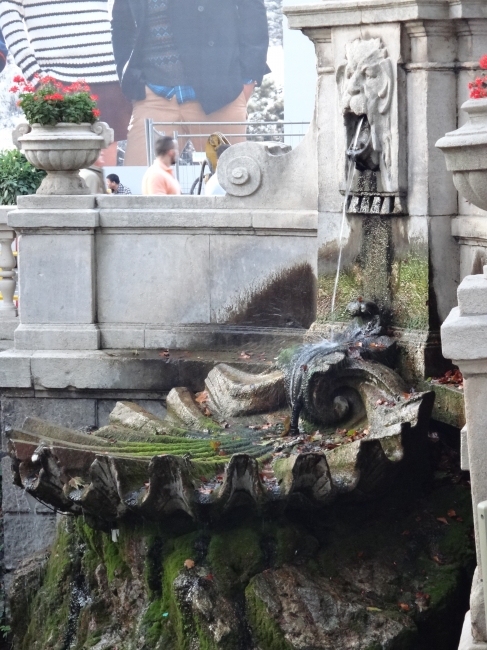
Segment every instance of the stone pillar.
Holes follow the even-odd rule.
[[[475,528],[475,535],[478,566],[474,579],[471,595],[471,610],[466,620],[460,646],[461,650],[487,650],[487,634],[485,620],[483,585],[481,578],[481,562],[477,516],[477,507],[480,502],[487,500],[487,448],[485,434],[487,426],[487,412],[485,406],[487,391],[487,265],[482,274],[466,276],[458,288],[458,307],[452,311],[441,328],[443,354],[459,366],[464,378],[464,390],[467,425],[468,463],[470,471]]]
[[[95,321],[95,285],[94,230],[99,224],[99,213],[95,208],[95,196],[43,196],[33,195],[18,197],[18,209],[8,213],[8,224],[20,235],[19,248],[20,324],[15,333],[15,348],[21,350],[94,350],[99,348],[99,331]]]
[[[16,267],[17,263],[12,251],[12,243],[15,238],[15,233],[13,229],[7,225],[7,214],[12,208],[9,206],[0,206],[0,267],[4,273],[0,275],[0,289],[3,299],[0,305],[0,349],[6,347],[9,342],[13,340],[14,332],[19,323],[16,307],[13,300],[16,282]]]

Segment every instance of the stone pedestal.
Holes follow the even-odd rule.
[[[468,463],[471,480],[478,568],[474,580],[471,596],[471,632],[466,629],[462,638],[462,650],[482,649],[487,647],[483,585],[479,576],[482,562],[480,550],[477,514],[477,507],[480,502],[487,500],[487,447],[485,443],[485,430],[487,426],[487,413],[485,407],[485,401],[487,393],[487,266],[483,274],[466,276],[458,288],[458,307],[453,309],[441,329],[443,354],[459,366],[464,378],[464,390],[467,425]]]
[[[352,184],[352,196],[347,203],[343,243],[342,268],[338,287],[336,319],[343,320],[345,303],[358,296],[374,300],[392,312],[391,325],[400,338],[402,351],[401,373],[416,384],[428,376],[440,374],[446,369],[439,345],[439,327],[455,304],[455,294],[459,279],[459,249],[455,240],[464,231],[462,220],[481,213],[459,199],[443,158],[433,146],[440,136],[458,127],[459,108],[468,96],[468,81],[474,76],[486,43],[487,19],[484,4],[465,0],[431,2],[404,0],[386,4],[373,0],[345,3],[338,0],[326,0],[320,3],[285,7],[291,29],[301,29],[316,45],[319,73],[317,102],[319,210],[318,233],[318,318],[315,330],[331,319],[330,308],[337,263],[346,174],[345,151],[351,146],[353,127],[365,113],[371,128],[370,145],[359,157],[366,172],[356,171]],[[462,274],[473,272],[462,252]],[[472,255],[482,263],[478,252]]]

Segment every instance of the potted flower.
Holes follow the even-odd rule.
[[[435,144],[445,154],[448,171],[452,171],[454,184],[458,191],[470,202],[483,210],[487,210],[487,54],[480,59],[480,66],[485,72],[469,84],[470,94],[470,99],[462,105],[462,109],[468,114],[469,120],[458,130],[448,133]]]
[[[47,175],[37,190],[37,194],[86,194],[90,192],[79,174],[80,169],[88,167],[96,161],[102,148],[109,146],[113,140],[113,130],[105,123],[98,121],[99,111],[96,106],[96,96],[91,94],[88,85],[81,80],[66,86],[49,76],[34,79],[36,86],[27,82],[20,76],[16,76],[10,92],[19,93],[17,105],[21,107],[29,123],[18,125],[13,132],[13,142],[25,155],[28,161],[37,168],[47,171]]]

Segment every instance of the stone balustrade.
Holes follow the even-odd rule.
[[[0,303],[0,347],[6,347],[13,338],[13,334],[19,322],[17,315],[17,310],[14,300],[14,296],[16,285],[16,271],[17,261],[12,251],[12,244],[16,236],[15,232],[11,227],[7,225],[7,216],[12,207],[9,206],[0,206],[0,290],[3,299]]]

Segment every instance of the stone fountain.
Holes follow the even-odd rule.
[[[447,130],[456,128],[462,88],[487,29],[483,8],[477,2],[405,0],[387,6],[377,0],[329,1],[286,8],[290,28],[301,29],[316,45],[319,75],[315,118],[303,143],[287,154],[260,143],[240,143],[223,153],[218,172],[226,197],[48,196],[20,197],[7,222],[21,237],[19,261],[22,306],[13,349],[0,353],[3,426],[11,458],[3,460],[4,478],[12,475],[17,488],[4,488],[6,558],[11,571],[27,553],[44,549],[56,525],[51,510],[68,515],[42,580],[42,572],[21,569],[14,585],[20,603],[22,587],[32,577],[39,592],[31,619],[44,614],[52,623],[50,637],[36,638],[31,629],[18,642],[18,648],[91,647],[182,647],[264,648],[314,647],[305,630],[311,625],[319,647],[358,649],[395,643],[416,650],[430,595],[416,576],[398,592],[385,587],[407,574],[403,557],[420,557],[430,576],[442,576],[455,561],[446,553],[433,560],[415,539],[403,549],[413,525],[400,518],[398,572],[374,559],[368,573],[386,576],[351,596],[349,587],[368,570],[349,565],[350,584],[335,587],[333,570],[321,550],[327,535],[343,526],[360,541],[360,532],[345,524],[400,487],[411,491],[424,466],[427,426],[434,401],[423,380],[444,370],[447,363],[439,353],[439,326],[453,305],[459,276],[458,248],[451,231],[459,212],[457,193],[434,142]],[[417,511],[412,522],[427,519],[433,540],[441,540],[461,522],[446,523]],[[298,515],[314,523],[312,535],[280,525]],[[74,622],[61,640],[57,615],[61,601]],[[334,314],[331,304],[340,248],[342,256]],[[303,541],[304,551],[281,540],[293,535]],[[287,552],[290,547],[306,566],[296,568]],[[400,593],[414,593],[420,604],[402,602]],[[70,556],[70,567],[55,565],[56,557]],[[38,517],[31,512],[31,496],[39,500]],[[311,596],[296,603],[287,600],[305,592]],[[110,608],[110,630],[100,620]],[[353,557],[362,559],[365,550],[353,547]],[[239,525],[254,516],[250,528]]]

